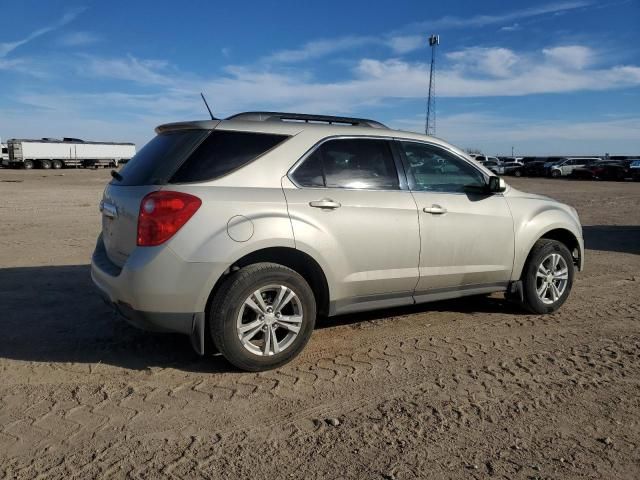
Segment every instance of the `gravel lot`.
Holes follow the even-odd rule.
[[[109,171],[0,171],[0,478],[184,477],[223,478],[356,478],[379,479],[446,478],[640,478],[640,183],[580,182],[540,179],[507,179],[518,188],[551,196],[577,207],[583,223],[587,249],[586,270],[578,275],[572,296],[558,313],[548,316],[527,315],[511,307],[498,295],[323,320],[300,358],[278,371],[255,374],[236,372],[220,357],[200,359],[192,352],[187,337],[142,333],[114,316],[92,291],[88,263],[99,228],[98,202]]]

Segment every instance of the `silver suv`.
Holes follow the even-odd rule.
[[[591,157],[585,158],[566,158],[556,162],[544,166],[548,168],[549,176],[555,178],[571,175],[575,169],[587,167],[594,162],[601,161],[601,158]]]
[[[167,124],[156,128],[157,135],[109,182],[101,202],[102,228],[92,260],[92,277],[103,297],[134,325],[151,330],[189,334],[198,353],[217,350],[238,368],[254,371],[278,367],[296,356],[309,340],[317,316],[328,316],[502,291],[530,311],[541,314],[555,311],[565,302],[571,289],[575,271],[583,266],[583,237],[576,210],[546,197],[517,191],[456,148],[439,139],[390,129],[375,121],[353,118],[251,111],[220,120]]]

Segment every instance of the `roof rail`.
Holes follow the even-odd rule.
[[[350,117],[344,117],[324,115],[304,114],[280,112],[244,112],[230,116],[226,120],[272,121],[315,123],[324,123],[334,125],[342,125],[359,126],[377,128],[388,128],[383,124],[374,120]]]

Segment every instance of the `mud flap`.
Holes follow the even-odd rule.
[[[196,352],[198,354],[202,356],[205,354],[205,328],[206,324],[204,312],[200,312],[193,315],[192,324],[192,329],[190,337],[192,346]]]
[[[517,301],[521,303],[524,302],[523,282],[520,280],[514,281],[509,284],[507,291],[507,298],[511,300]]]

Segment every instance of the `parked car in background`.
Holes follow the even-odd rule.
[[[102,229],[92,258],[91,277],[104,299],[138,327],[187,334],[200,355],[215,349],[240,369],[255,371],[279,367],[299,354],[311,336],[318,315],[328,316],[502,291],[532,313],[554,313],[569,297],[576,271],[583,268],[584,250],[581,224],[575,209],[544,196],[517,191],[451,144],[429,136],[393,130],[373,120],[270,112],[247,112],[227,119],[166,124],[156,129],[157,135],[120,172],[114,171],[101,201]]]
[[[632,178],[633,174],[630,166],[632,162],[630,161],[619,161],[601,160],[579,168],[574,169],[571,175],[574,178],[581,179],[604,180],[609,180],[622,181],[628,178]]]
[[[640,159],[632,159],[629,167],[630,169],[631,174],[631,178],[636,181],[640,181]]]
[[[506,162],[502,164],[503,170],[503,175],[511,175],[519,177],[522,176],[522,170],[524,165],[520,162],[516,161]]]
[[[545,176],[545,166],[546,160],[534,160],[533,161],[529,161],[524,164],[521,170],[521,175],[531,177]]]
[[[504,167],[502,163],[498,161],[490,160],[482,162],[483,166],[491,171],[497,175],[503,175],[504,173]],[[489,157],[492,158],[496,158],[494,157]]]
[[[565,158],[549,164],[545,164],[545,174],[554,178],[571,175],[572,172],[577,168],[582,168],[587,166],[602,159],[595,157],[578,157],[576,158]]]
[[[487,162],[496,162],[497,164],[501,163],[500,159],[498,157],[492,156],[480,155],[475,156],[475,160],[482,164],[486,163]]]
[[[504,163],[516,163],[523,164],[523,157],[499,157],[499,160]]]

